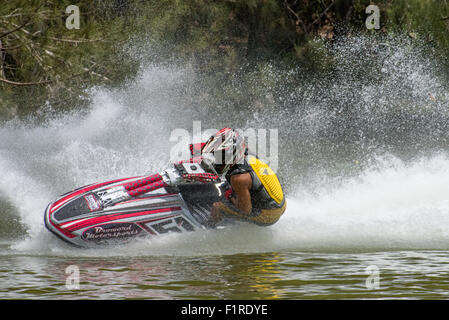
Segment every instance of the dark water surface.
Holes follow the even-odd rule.
[[[379,299],[447,299],[449,295],[449,267],[448,251],[394,251],[350,253],[319,253],[286,251],[251,254],[212,255],[192,257],[172,256],[120,257],[85,257],[38,255],[21,255],[10,251],[4,242],[0,255],[0,298],[5,299]],[[73,282],[73,268],[79,269],[79,282]]]

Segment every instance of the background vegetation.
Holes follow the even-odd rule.
[[[447,73],[445,61],[449,61],[449,2],[444,0],[215,0],[10,0],[1,2],[0,11],[0,120],[35,113],[44,105],[51,105],[53,109],[62,110],[83,106],[88,100],[85,90],[93,85],[117,86],[135,75],[144,56],[148,63],[188,63],[216,90],[215,95],[225,94],[234,97],[232,103],[239,106],[246,99],[244,91],[230,95],[225,84],[239,76],[243,85],[255,77],[267,82],[272,81],[266,67],[267,63],[286,69],[301,68],[302,72],[291,77],[293,82],[303,75],[331,71],[333,66],[328,48],[341,37],[354,34],[381,34],[399,33],[428,45],[434,50],[435,56],[442,59],[443,72]],[[365,27],[366,7],[375,3],[380,9],[380,30],[369,30]],[[81,14],[80,29],[66,29],[67,5],[78,5]]]

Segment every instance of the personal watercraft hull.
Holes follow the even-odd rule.
[[[185,184],[173,187],[166,186],[105,207],[99,195],[115,188],[139,181],[143,177],[132,177],[134,178],[121,179],[85,186],[72,191],[63,195],[48,205],[45,211],[45,227],[60,238],[76,246],[87,247],[116,243],[121,243],[140,237],[154,236],[170,232],[191,232],[205,227],[213,203],[219,200],[222,192],[218,183]]]

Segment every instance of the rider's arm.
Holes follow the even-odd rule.
[[[239,174],[231,176],[231,185],[235,196],[231,198],[231,202],[241,211],[247,214],[250,214],[252,210],[251,198],[250,194],[250,190],[252,183],[251,176],[247,172],[243,174]]]

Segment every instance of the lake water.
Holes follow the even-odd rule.
[[[76,255],[75,252],[51,254],[18,253],[7,248],[7,244],[3,242],[0,254],[0,298],[5,299],[196,299],[283,299],[447,299],[449,294],[448,251],[390,251],[347,253],[339,253],[288,251],[220,255],[180,256],[155,256],[129,257],[109,255],[99,257],[93,252]],[[79,271],[79,278],[73,277]]]

